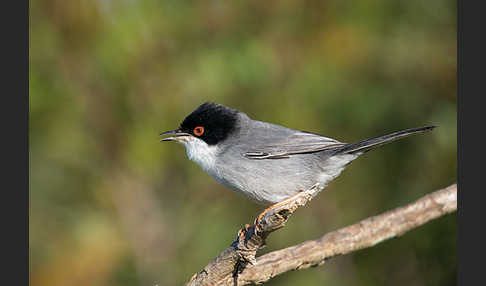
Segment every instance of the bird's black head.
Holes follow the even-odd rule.
[[[236,128],[236,124],[238,111],[215,103],[205,103],[201,105],[184,119],[180,126],[180,131],[190,134],[205,141],[209,145],[214,145],[226,139]]]

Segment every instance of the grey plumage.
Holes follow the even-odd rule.
[[[301,190],[307,190],[318,183],[321,191],[329,182],[339,175],[346,166],[362,154],[374,148],[408,136],[432,129],[432,126],[405,130],[387,135],[350,144],[337,141],[337,140],[312,133],[290,129],[282,126],[250,119],[246,114],[228,108],[234,115],[234,122],[226,137],[215,144],[206,144],[212,140],[202,140],[193,135],[178,141],[184,144],[189,158],[197,163],[208,173],[224,185],[258,203],[267,205],[279,202],[295,194]],[[204,120],[199,123],[199,117],[195,117],[196,125],[204,125]],[[207,108],[222,108],[221,104],[216,106]]]

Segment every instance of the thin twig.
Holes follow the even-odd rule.
[[[284,204],[265,214],[261,219],[260,227],[246,225],[239,233],[232,245],[212,261],[201,271],[193,275],[186,285],[236,285],[259,284],[287,271],[302,269],[323,264],[326,260],[335,256],[346,254],[361,249],[373,246],[385,240],[399,236],[431,220],[452,212],[457,209],[457,186],[454,184],[444,189],[433,192],[409,204],[363,220],[357,223],[329,233],[316,240],[307,241],[300,244],[266,254],[255,259],[256,251],[265,245],[265,238],[272,232],[282,227],[294,211],[308,202],[317,188],[302,192]]]

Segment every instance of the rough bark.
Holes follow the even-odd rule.
[[[409,204],[363,220],[357,223],[329,233],[318,239],[304,242],[300,244],[266,254],[256,259],[255,257],[257,250],[264,246],[266,237],[272,232],[284,226],[291,214],[299,207],[304,205],[312,199],[312,195],[318,188],[314,188],[302,192],[288,200],[283,204],[264,214],[257,225],[247,225],[239,231],[236,239],[229,247],[213,260],[201,271],[193,275],[186,285],[236,285],[259,284],[265,282],[278,275],[291,270],[297,270],[324,264],[327,259],[352,252],[361,249],[373,246],[385,240],[399,236],[431,220],[452,212],[457,209],[457,186],[454,184],[448,187],[429,194]]]

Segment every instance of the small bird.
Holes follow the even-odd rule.
[[[400,131],[391,134],[354,143],[345,143],[310,132],[295,130],[274,124],[251,119],[246,113],[215,103],[203,103],[183,120],[178,129],[161,133],[160,136],[171,135],[160,141],[175,141],[184,145],[188,158],[194,161],[206,172],[222,184],[256,202],[265,205],[274,205],[312,187],[319,186],[316,194],[326,187],[328,183],[338,176],[349,163],[371,149],[408,136],[433,129],[436,126],[428,126]]]

